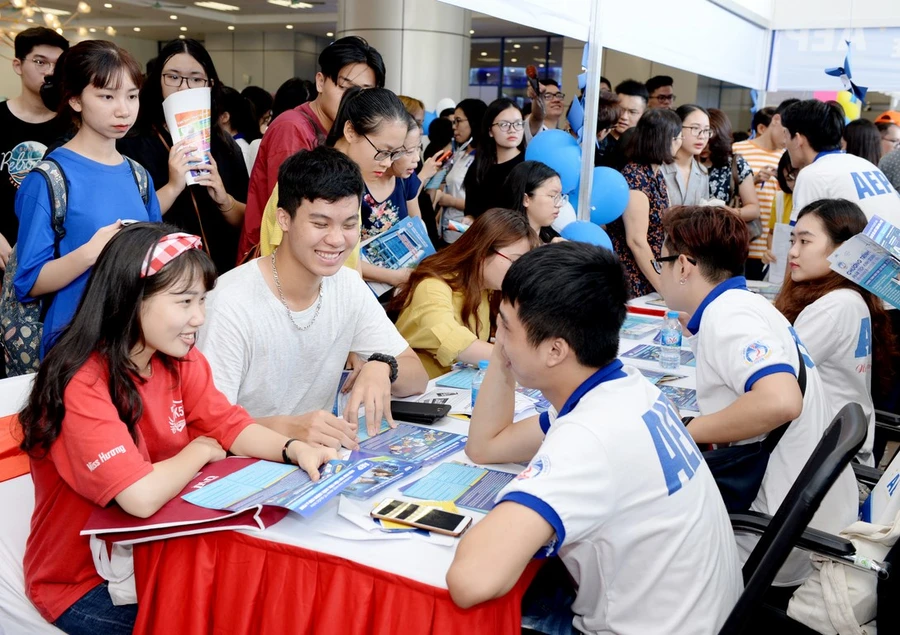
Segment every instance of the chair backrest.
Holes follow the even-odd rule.
[[[824,434],[744,565],[745,589],[721,630],[721,634],[741,633],[750,616],[758,609],[766,592],[774,580],[778,571],[818,509],[826,494],[866,439],[868,423],[860,404],[850,403],[842,408]]]

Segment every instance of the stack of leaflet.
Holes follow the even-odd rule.
[[[869,291],[896,308],[900,308],[900,229],[875,215],[869,222],[863,232],[847,240],[828,258],[831,269]]]

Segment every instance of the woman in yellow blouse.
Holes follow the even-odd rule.
[[[392,308],[401,312],[395,326],[418,355],[431,379],[447,372],[455,361],[474,363],[491,357],[492,346],[489,342],[495,323],[500,287],[507,271],[514,261],[539,243],[525,216],[516,211],[494,208],[482,214],[458,240],[445,249],[423,260],[411,274],[408,283],[402,286],[393,301]]]

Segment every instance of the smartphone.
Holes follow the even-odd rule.
[[[417,504],[395,499],[386,499],[372,510],[371,515],[374,518],[382,519],[431,531],[436,533],[458,537],[468,529],[472,522],[472,517],[450,512],[434,507],[421,506]]]
[[[452,155],[452,150],[449,149],[437,157],[435,158],[436,163],[442,163],[448,158]]]
[[[402,421],[426,425],[430,425],[449,414],[451,409],[450,405],[423,402],[391,401],[391,413],[394,419]]]

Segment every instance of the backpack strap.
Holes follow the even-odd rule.
[[[131,168],[133,177],[138,188],[145,207],[149,204],[150,199],[149,176],[146,169],[141,164],[127,156],[123,155],[126,160],[129,164]]]
[[[47,183],[49,190],[51,205],[51,225],[55,234],[54,247],[54,258],[60,258],[60,243],[67,233],[64,226],[67,210],[67,185],[64,172],[58,162],[51,158],[44,158],[33,170],[41,174]]]
[[[771,455],[780,440],[792,422],[792,420],[783,424],[771,432],[762,443],[764,449]],[[806,368],[803,355],[798,344],[795,343],[799,362],[798,378],[798,383],[801,393],[801,397],[805,397],[807,379]]]

